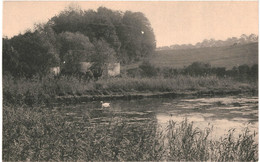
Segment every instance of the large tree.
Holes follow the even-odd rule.
[[[144,14],[140,12],[136,12],[126,11],[124,15],[122,21],[123,25],[119,34],[122,45],[121,49],[127,52],[128,59],[129,57],[130,61],[138,61],[139,59],[147,56],[153,52],[156,46],[155,37],[149,21],[144,15]]]
[[[79,32],[87,36],[92,43],[99,40],[105,40],[115,52],[118,60],[124,62],[128,62],[140,60],[141,58],[145,57],[153,52],[156,46],[155,37],[149,21],[142,12],[134,12],[126,11],[125,13],[118,11],[114,11],[103,7],[99,7],[96,12],[93,10],[83,11],[79,9],[75,9],[71,8],[64,11],[50,20],[54,31],[59,34],[65,32]]]
[[[11,74],[15,76],[18,76],[19,74],[19,67],[18,69],[19,63],[19,57],[18,53],[13,47],[10,42],[11,41],[6,38],[3,38],[3,51],[2,55],[3,59],[3,74],[7,74],[7,73]]]
[[[10,65],[15,65],[14,68],[19,69],[19,74],[30,77],[36,74],[45,74],[49,71],[50,67],[57,66],[64,66],[68,73],[74,73],[78,70],[76,66],[81,62],[86,61],[95,62],[100,67],[107,63],[115,62],[128,63],[140,60],[153,53],[156,45],[155,38],[150,22],[142,12],[134,12],[128,11],[124,12],[111,10],[104,7],[100,7],[96,11],[92,10],[84,11],[77,7],[69,7],[56,16],[50,19],[47,23],[41,24],[37,24],[33,32],[29,31],[14,37],[9,40],[5,40],[3,48],[4,56],[4,68],[13,71]]]
[[[50,42],[46,39],[44,37],[41,32],[35,31],[36,32],[27,31],[25,34],[16,36],[11,39],[11,43],[13,50],[17,51],[18,52],[19,62],[19,68],[20,74],[26,76],[26,77],[30,77],[36,74],[40,74],[40,75],[48,73],[50,67],[57,66],[59,59],[57,58],[57,54],[53,50],[54,48]]]
[[[67,73],[74,74],[78,72],[78,68],[79,62],[83,62],[86,61],[90,62],[91,61],[90,59],[91,55],[95,52],[93,44],[90,42],[88,37],[80,33],[77,33],[65,32],[60,34],[59,35],[59,41],[61,46],[60,51],[60,58],[64,64],[64,72]]]

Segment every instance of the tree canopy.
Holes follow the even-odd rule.
[[[59,34],[65,32],[73,32],[71,33],[79,32],[87,36],[92,43],[96,41],[102,40],[107,42],[111,48],[113,48],[116,53],[117,60],[123,63],[128,63],[136,61],[142,58],[147,56],[153,52],[156,46],[155,37],[150,23],[143,13],[139,12],[135,12],[127,11],[125,13],[118,11],[114,11],[103,7],[99,7],[96,12],[92,10],[84,11],[79,9],[75,10],[71,9],[71,8],[62,12],[58,15],[54,17],[49,21],[54,31]]]
[[[10,40],[4,40],[10,42],[8,46],[4,46],[3,49],[3,60],[8,61],[7,57],[12,57],[12,62],[7,62],[5,63],[10,65],[9,66],[15,62],[14,68],[15,67],[17,68],[15,69],[9,70],[5,65],[4,67],[4,71],[10,71],[12,75],[16,74],[15,75],[30,77],[36,74],[38,74],[42,75],[47,73],[49,69],[49,67],[55,66],[59,63],[59,58],[56,54],[53,46],[40,32],[36,31],[34,32],[28,31],[23,35],[19,35],[14,37]],[[5,49],[10,47],[10,45],[12,50],[11,51],[7,49]]]
[[[63,62],[68,64],[64,66],[71,74],[75,72],[76,68],[74,68],[78,63],[83,61],[96,62],[101,65],[106,63],[118,61],[122,64],[128,64],[139,60],[153,53],[155,49],[156,45],[155,37],[150,23],[143,13],[139,12],[134,12],[128,11],[124,12],[111,10],[104,7],[99,7],[96,11],[92,10],[85,11],[75,7],[69,7],[55,16],[45,23],[36,25],[34,31],[29,31],[9,39],[5,38],[3,42],[4,43],[3,50],[4,70],[14,75],[22,75],[30,77],[36,74],[46,74],[50,67],[61,66]],[[68,68],[72,68],[73,66],[74,70]],[[15,65],[13,67],[9,65]]]

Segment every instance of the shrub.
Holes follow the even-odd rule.
[[[150,77],[157,76],[158,71],[150,62],[146,61],[144,61],[139,67],[142,71],[142,75],[145,77]]]
[[[195,62],[193,63],[186,68],[185,69],[184,71],[186,72],[184,73],[192,76],[201,76],[208,75],[210,72],[211,67],[210,64],[199,62]]]

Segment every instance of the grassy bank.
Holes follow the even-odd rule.
[[[95,82],[89,82],[75,78],[76,77],[60,76],[59,78],[55,78],[52,76],[47,76],[43,78],[35,77],[31,79],[19,78],[21,79],[16,79],[10,76],[3,76],[3,89],[4,103],[9,103],[21,105],[25,103],[28,105],[48,103],[52,102],[57,96],[67,96],[102,95],[100,96],[115,95],[133,94],[144,93],[169,92],[181,92],[212,91],[216,91],[225,90],[226,92],[234,90],[247,91],[257,90],[257,83],[252,82],[250,83],[242,83],[229,78],[220,78],[213,76],[194,77],[188,76],[181,76],[181,75],[174,78],[159,78],[161,77],[153,78],[118,78],[102,79]]]
[[[38,107],[30,108],[26,106],[3,106],[3,160],[6,161],[30,160],[34,161],[38,160],[42,161],[59,160],[63,161],[80,160],[88,161],[93,160],[102,161],[106,160],[115,161],[133,161],[142,160],[146,161],[171,160],[204,161],[258,161],[258,145],[254,140],[255,134],[246,131],[237,137],[234,137],[232,131],[227,132],[227,135],[218,140],[214,140],[210,139],[211,129],[201,130],[193,127],[193,124],[185,120],[179,123],[173,121],[169,122],[166,132],[159,131],[156,121],[148,121],[142,124],[133,124],[125,123],[117,118],[112,118],[110,122],[106,125],[99,124],[95,125],[90,123],[87,117],[80,118],[78,122],[68,122],[65,116],[60,115],[58,112],[53,112],[45,108]]]

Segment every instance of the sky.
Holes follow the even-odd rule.
[[[116,1],[91,1],[85,2],[81,1],[79,2],[74,2],[73,3],[78,5],[84,10],[92,9],[96,10],[100,6],[106,7],[110,9],[124,11],[128,10],[136,12],[143,12],[150,22],[155,34],[157,43],[157,47],[163,46],[167,46],[175,44],[195,44],[204,40],[207,39],[213,38],[217,40],[224,40],[230,37],[238,37],[243,34],[249,34],[253,33],[258,35],[258,1],[218,1],[212,2],[192,1],[188,2],[182,1]],[[72,3],[72,2],[66,1],[5,1],[3,4],[3,36],[7,36],[9,38],[20,33],[24,33],[28,27],[32,29],[35,23],[43,23],[48,21],[49,19],[58,14]]]

